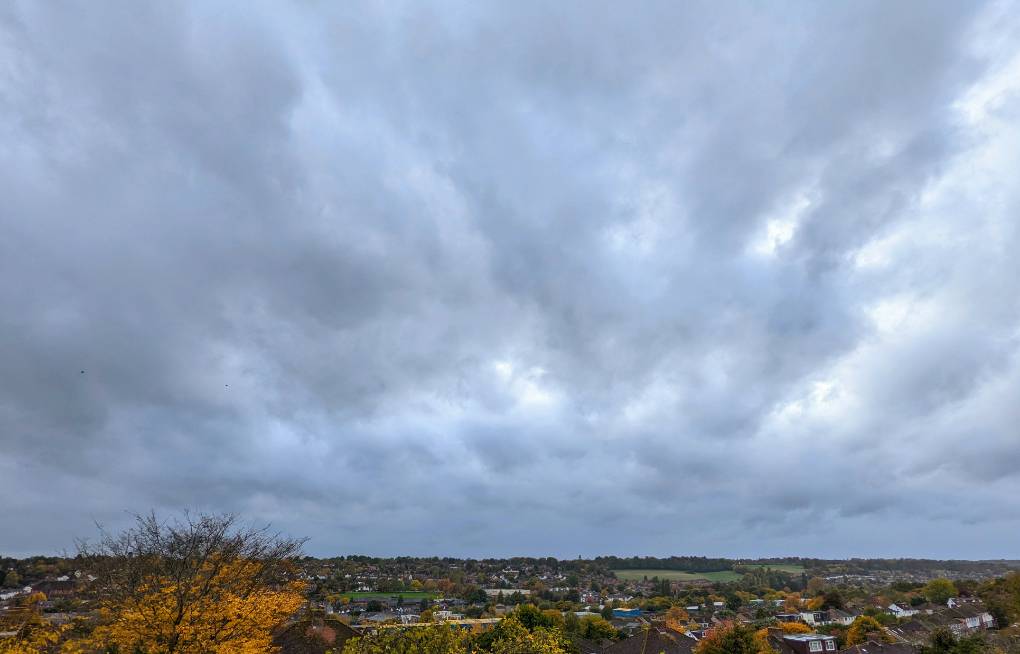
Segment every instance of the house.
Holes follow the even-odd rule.
[[[839,624],[845,626],[851,625],[857,616],[839,609],[830,609],[823,624]]]
[[[888,606],[886,610],[898,618],[902,618],[911,617],[917,614],[919,610],[907,607],[902,607],[894,603]]]
[[[827,614],[821,611],[810,611],[806,612],[801,612],[798,617],[809,626],[815,626],[820,625],[826,622]]]
[[[573,637],[571,641],[579,654],[603,654],[605,646],[603,642],[593,641],[578,637]]]
[[[980,604],[973,603],[971,604],[958,604],[956,608],[950,609],[945,612],[945,615],[956,622],[962,624],[962,630],[966,632],[982,629],[987,629],[994,628],[995,623],[994,617]]]
[[[870,641],[867,643],[856,645],[840,651],[840,654],[917,654],[918,649],[906,643],[897,643],[893,644]]]
[[[780,630],[774,628],[769,630],[769,640],[781,654],[807,654],[832,653],[837,652],[837,644],[835,636],[824,635],[816,633],[804,634],[783,634]]]
[[[483,590],[488,596],[493,598],[498,597],[501,593],[506,599],[518,592],[521,596],[528,596],[532,593],[530,589],[524,589],[512,588],[508,589],[492,588],[487,588]]]
[[[612,614],[613,618],[619,618],[623,619],[628,618],[635,618],[640,617],[642,611],[638,608],[612,608]]]
[[[959,604],[955,609],[944,609],[931,615],[922,613],[905,623],[889,628],[896,636],[909,643],[918,644],[925,642],[933,631],[939,627],[946,627],[958,637],[975,631],[988,629],[996,627],[994,618],[981,603]]]
[[[925,642],[928,638],[933,628],[933,627],[917,619],[913,619],[905,623],[895,626],[890,627],[889,630],[899,638],[907,642],[916,644]]]
[[[653,628],[647,628],[634,635],[611,645],[604,650],[602,654],[692,654],[697,641],[684,635]]]
[[[355,630],[335,617],[320,617],[308,616],[289,624],[274,635],[273,644],[280,649],[280,654],[325,654],[329,652],[342,650],[346,641],[360,635]]]
[[[31,586],[31,592],[40,592],[46,595],[47,599],[68,598],[74,596],[75,592],[75,582],[68,579],[62,580],[48,580],[37,582]]]

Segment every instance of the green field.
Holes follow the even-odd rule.
[[[407,591],[387,593],[381,592],[362,592],[350,592],[341,594],[340,597],[352,599],[379,600],[383,600],[399,596],[408,601],[427,599],[435,599],[441,596],[439,594],[420,591]]]
[[[800,574],[806,571],[805,570],[804,566],[792,564],[741,564],[742,567],[751,568],[769,568],[775,571],[782,572],[786,572],[792,574]]]
[[[741,575],[731,570],[707,572],[687,572],[674,570],[652,569],[631,569],[627,570],[613,570],[614,574],[621,580],[641,580],[646,577],[650,579],[657,576],[660,580],[683,581],[706,580],[714,582],[727,582],[739,580]]]

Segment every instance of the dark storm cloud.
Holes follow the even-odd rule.
[[[0,490],[10,501],[0,548],[17,553],[64,548],[96,519],[116,525],[126,510],[231,509],[311,538],[315,553],[654,553],[1013,556],[1005,539],[1020,521],[1010,499],[1020,490],[1015,401],[1020,386],[1017,234],[1016,17],[1008,3],[735,4],[407,4],[270,6],[16,3],[0,8],[0,307]]]

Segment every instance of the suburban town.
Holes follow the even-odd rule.
[[[298,555],[288,562],[287,583],[300,592],[277,624],[263,624],[266,651],[294,654],[381,652],[558,652],[576,654],[802,654],[848,652],[855,654],[1020,653],[1020,561],[960,561],[856,559],[848,560],[802,559],[733,560],[698,557],[604,557],[569,560],[550,558],[476,559],[348,556],[324,559]],[[0,652],[107,651],[83,647],[81,638],[112,620],[103,575],[119,574],[114,569],[90,566],[88,556],[0,559]]]

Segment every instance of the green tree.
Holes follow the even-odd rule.
[[[531,604],[524,604],[517,607],[511,615],[517,619],[527,630],[532,631],[537,628],[541,627],[546,628],[551,628],[555,626],[554,621],[550,616]]]
[[[372,634],[350,640],[345,644],[342,654],[465,654],[469,652],[469,635],[464,631],[448,625],[437,624],[413,629],[383,628]]]
[[[1005,628],[1020,620],[1020,572],[1013,572],[1005,577],[990,582],[980,589],[979,595],[984,600],[989,611],[995,619],[998,628]]]
[[[579,632],[582,637],[589,640],[596,641],[614,639],[618,637],[618,631],[614,628],[610,622],[599,616],[586,616],[580,621]]]
[[[921,647],[921,654],[982,654],[992,651],[982,636],[977,634],[958,638],[947,628],[941,627],[932,632],[927,644]]]
[[[17,572],[13,570],[9,570],[6,574],[3,580],[2,586],[11,587],[16,587],[20,585],[21,579]]]
[[[822,607],[824,609],[840,609],[844,608],[844,599],[841,593],[836,589],[830,589],[824,593],[824,599]]]
[[[568,611],[565,616],[564,621],[564,629],[567,633],[576,634],[580,632],[580,620],[574,611]]]
[[[487,650],[493,654],[566,654],[566,644],[561,634],[557,630],[539,626],[530,631],[515,614],[501,620],[493,632],[494,636]]]
[[[922,593],[930,602],[940,604],[945,604],[947,600],[958,595],[958,591],[955,585],[949,579],[941,578],[930,580],[923,588]]]

